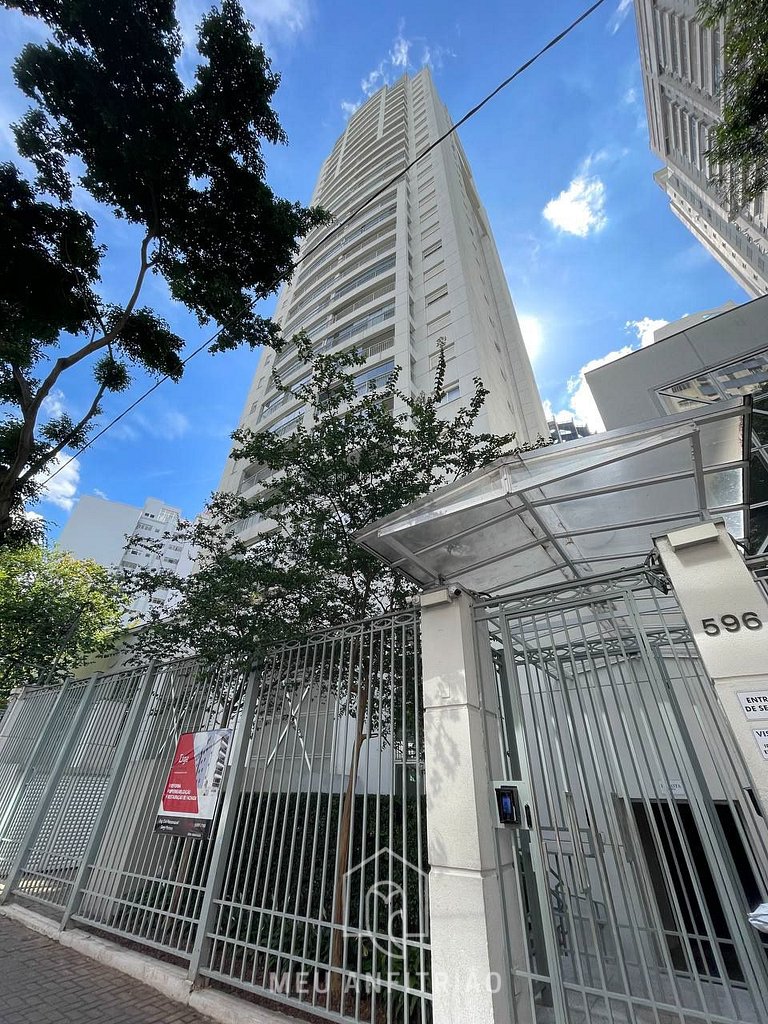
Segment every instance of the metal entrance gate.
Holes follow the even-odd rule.
[[[507,942],[518,1024],[578,1024],[597,1021],[633,1024],[764,1024],[768,1019],[768,959],[760,935],[747,923],[747,913],[768,896],[768,853],[766,828],[747,773],[675,601],[660,592],[651,574],[640,573],[497,601],[477,608],[480,663],[495,676],[502,733],[488,738],[501,743],[509,778],[520,788],[522,827],[497,829],[497,847],[507,925]]]

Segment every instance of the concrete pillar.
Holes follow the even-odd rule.
[[[656,539],[657,548],[689,626],[705,667],[715,686],[718,698],[747,764],[764,811],[768,812],[768,601],[750,573],[739,551],[722,523],[710,522],[678,530]]]
[[[434,1024],[508,1024],[513,1018],[499,873],[497,869],[494,832],[496,821],[491,809],[492,762],[488,752],[483,721],[482,683],[476,668],[472,606],[467,596],[444,588],[421,596],[421,619],[428,844],[430,867],[430,919],[432,958]]]

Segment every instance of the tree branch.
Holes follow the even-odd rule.
[[[99,403],[106,390],[106,384],[101,384],[87,412],[68,434],[66,438],[57,443],[54,448],[49,451],[42,457],[30,464],[23,474],[18,477],[18,484],[24,484],[50,461],[60,453],[97,412]]]
[[[142,241],[140,267],[132,293],[120,319],[113,329],[97,339],[93,339],[68,356],[59,358],[23,412],[24,419],[17,446],[17,453],[6,474],[6,483],[3,489],[11,492],[18,482],[26,481],[41,465],[39,459],[32,474],[26,472],[22,475],[34,443],[34,431],[41,406],[63,372],[92,354],[110,345],[118,338],[137,302],[147,273],[152,264],[147,260],[148,249],[154,234],[148,233]],[[98,400],[93,403],[86,417],[79,422],[81,427],[94,413]],[[55,451],[56,455],[65,445],[60,445]]]

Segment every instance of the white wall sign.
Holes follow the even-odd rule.
[[[736,547],[722,524],[705,523],[695,527],[676,531],[655,541],[681,606],[690,625],[705,667],[714,680],[745,676],[763,676],[768,666],[768,603],[756,584]],[[689,544],[687,534],[693,538]]]
[[[759,691],[744,691],[737,694],[743,711],[746,717],[751,720],[768,720],[768,690],[763,690]]]
[[[768,728],[753,730],[753,734],[763,759],[768,761]]]

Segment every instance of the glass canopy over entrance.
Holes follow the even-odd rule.
[[[625,428],[502,459],[369,526],[357,535],[358,542],[425,588],[450,580],[477,594],[498,594],[588,578],[641,564],[653,548],[653,537],[683,526],[721,516],[736,541],[748,541],[750,534],[749,486],[753,411],[749,400],[734,399],[694,412],[686,412],[631,429]]]

